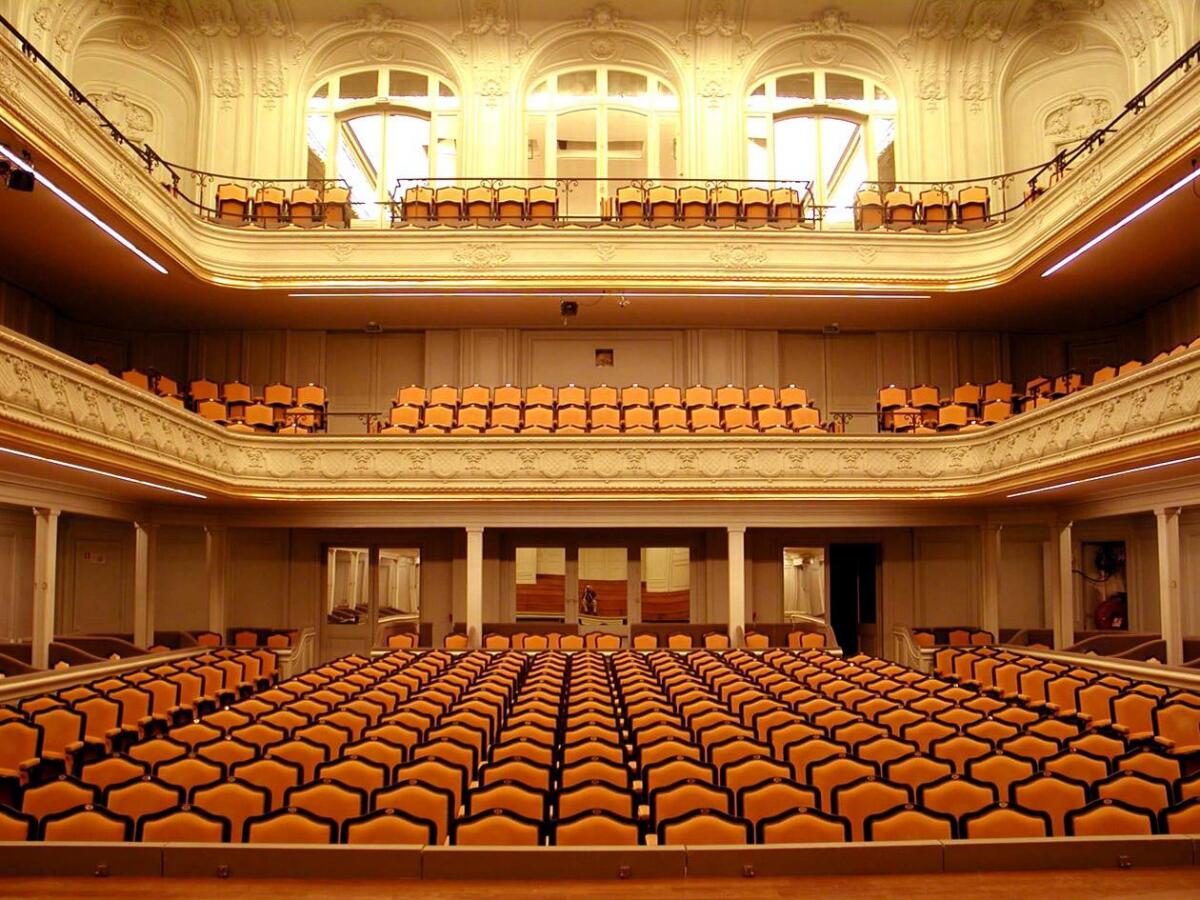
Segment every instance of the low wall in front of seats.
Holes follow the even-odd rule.
[[[805,877],[825,875],[923,874],[1105,868],[1154,868],[1196,866],[1200,860],[1200,838],[1189,835],[777,845],[635,847],[518,847],[329,846],[264,844],[0,843],[0,871],[7,877],[123,877],[489,880],[636,880],[696,877]]]

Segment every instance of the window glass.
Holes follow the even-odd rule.
[[[645,100],[648,90],[648,80],[646,76],[638,73],[616,70],[609,70],[607,79],[608,87],[608,97],[613,98],[619,98]]]
[[[776,96],[782,98],[813,100],[816,96],[815,89],[815,76],[813,72],[806,72],[789,75],[781,76],[776,80]]]
[[[557,94],[559,98],[567,98],[574,101],[586,98],[594,98],[597,94],[597,73],[594,69],[560,74],[557,80]]]
[[[677,94],[672,87],[655,76],[622,68],[599,68],[558,73],[536,83],[527,96],[526,171],[531,178],[559,181],[565,189],[561,203],[570,217],[589,218],[598,216],[605,201],[614,197],[618,188],[634,180],[681,177]]]
[[[393,99],[418,98],[425,99],[428,94],[428,76],[418,73],[400,70],[391,70],[389,74],[389,97]]]
[[[327,573],[326,607],[327,623],[333,625],[356,625],[367,620],[369,601],[369,547],[328,547],[326,561]]]
[[[896,177],[895,148],[896,103],[882,87],[862,77],[834,72],[804,71],[769,77],[753,87],[747,100],[746,135],[747,176],[753,181],[769,182],[810,181],[814,203],[822,207],[825,226],[852,227],[855,195],[864,182],[894,183]],[[766,97],[775,94],[774,106],[768,107]]]
[[[807,616],[823,618],[825,613],[824,548],[789,547],[783,550],[784,600],[784,616],[786,621],[793,622],[800,617]]]
[[[864,83],[861,78],[837,73],[827,72],[825,76],[825,100],[845,100],[860,101],[864,99]]]
[[[377,94],[379,81],[379,75],[377,71],[368,71],[344,75],[340,78],[339,87],[339,97],[344,100],[349,100],[375,98]]]

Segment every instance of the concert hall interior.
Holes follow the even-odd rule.
[[[345,0],[0,0],[0,895],[287,893],[544,895],[1013,894],[1196,896],[1200,888],[1200,0]]]

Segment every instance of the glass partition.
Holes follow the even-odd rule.
[[[785,621],[792,622],[805,617],[825,619],[825,552],[823,548],[804,548],[790,547],[783,550],[784,601],[783,606]]]
[[[552,547],[518,547],[515,551],[516,589],[515,613],[517,620],[539,619],[561,621],[565,618],[566,596],[566,552],[564,548]]]
[[[654,547],[641,549],[641,621],[646,622],[688,622],[690,618],[690,553],[687,547]]]
[[[328,547],[327,552],[327,575],[328,581],[326,597],[327,623],[337,625],[357,625],[367,619],[369,608],[369,585],[368,580],[370,552],[368,547]]]
[[[420,550],[413,548],[380,548],[378,564],[378,623],[382,625],[405,621],[418,622],[420,614]]]
[[[628,574],[627,553],[626,548],[580,548],[578,552],[578,611],[581,622],[596,623],[625,619],[628,610],[627,579]]]

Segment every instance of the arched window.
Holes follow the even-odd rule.
[[[538,81],[527,98],[527,142],[528,176],[550,182],[560,179],[579,179],[579,185],[571,185],[567,215],[597,216],[603,198],[614,195],[616,186],[634,179],[678,178],[679,101],[673,87],[657,76],[622,68],[600,67],[558,72]],[[606,184],[592,179],[615,179]]]
[[[383,216],[396,182],[414,182],[429,178],[452,179],[457,175],[457,148],[459,129],[459,100],[450,85],[434,75],[390,67],[343,73],[320,82],[310,95],[307,110],[308,178],[342,178],[350,185],[355,217],[374,220]]]
[[[748,178],[758,181],[811,181],[815,203],[826,207],[825,222],[832,224],[851,224],[855,193],[863,181],[893,182],[895,178],[894,149],[896,101],[874,81],[853,75],[822,71],[804,71],[768,77],[754,87],[747,101]]]

